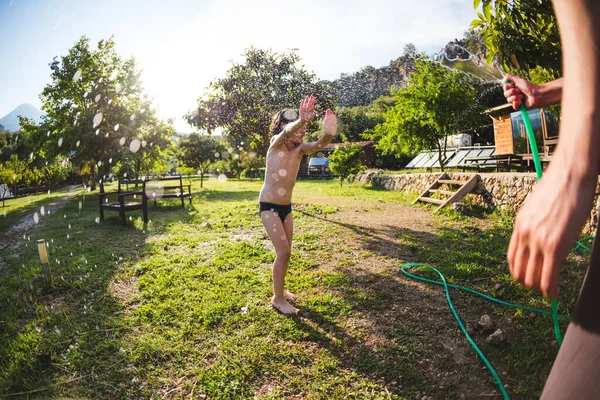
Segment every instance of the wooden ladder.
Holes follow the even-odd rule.
[[[445,206],[452,203],[459,201],[475,188],[479,175],[473,175],[469,180],[457,180],[451,179],[449,175],[444,173],[439,176],[437,180],[416,199],[412,204],[416,203],[419,201],[440,205],[434,212],[435,213]],[[440,198],[434,198],[430,196],[436,193],[440,194]],[[457,189],[455,188],[461,186]]]

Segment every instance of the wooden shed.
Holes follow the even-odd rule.
[[[513,154],[523,156],[524,160],[531,159],[531,146],[525,128],[520,111],[515,111],[510,104],[505,104],[484,111],[493,119],[494,133],[495,153],[498,155],[506,155]],[[548,117],[543,109],[533,109],[528,111],[528,113],[534,129],[538,151],[543,160],[549,161],[558,140],[557,132],[549,132],[548,125]]]

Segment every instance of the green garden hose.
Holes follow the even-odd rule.
[[[474,290],[466,287],[448,284],[442,273],[434,267],[425,264],[415,263],[407,263],[402,266],[401,271],[407,276],[413,279],[438,285],[444,286],[447,300],[452,313],[458,324],[463,334],[467,339],[473,348],[480,357],[498,384],[501,393],[504,399],[510,399],[500,378],[490,363],[473,340],[465,328],[452,303],[448,289],[451,288],[462,290],[482,297],[493,302],[503,305],[526,310],[547,315],[551,315],[556,319],[561,318],[570,321],[570,317],[558,314],[553,311],[549,311],[511,303],[496,299],[483,293]],[[440,281],[433,280],[421,277],[410,273],[408,269],[414,267],[425,267],[437,273],[441,279]]]
[[[570,320],[570,317],[558,314],[557,303],[556,299],[552,299],[552,311],[544,310],[510,303],[499,300],[485,294],[466,287],[448,284],[443,274],[433,267],[425,264],[413,263],[407,263],[402,266],[401,271],[408,277],[421,281],[444,286],[447,300],[453,315],[457,321],[461,330],[471,345],[482,360],[498,384],[501,393],[504,399],[510,399],[500,378],[490,363],[473,340],[466,330],[453,305],[450,297],[448,288],[453,288],[465,291],[482,297],[499,304],[548,315],[552,315],[554,324],[554,330],[559,347],[562,343],[562,338],[559,325],[559,319]],[[531,147],[532,153],[537,179],[541,179],[543,174],[541,162],[533,129],[527,110],[523,102],[520,107],[520,111],[525,125]],[[425,267],[431,269],[440,276],[441,281],[436,281],[424,278],[410,273],[406,270],[412,267]],[[586,251],[591,252],[590,248],[581,243],[581,241],[592,240],[594,236],[588,236],[577,242],[575,248],[580,247]],[[505,83],[513,83],[510,81],[505,81]]]
[[[524,98],[519,109],[525,125],[531,148],[536,174],[538,180],[542,179],[543,172],[541,162],[533,129],[527,110],[524,104]],[[555,335],[559,346],[562,346],[562,337],[558,321],[557,299],[553,299],[551,303],[552,307]],[[505,83],[512,83],[511,81],[507,81]]]

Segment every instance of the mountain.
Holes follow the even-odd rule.
[[[337,106],[347,107],[364,106],[368,105],[381,96],[389,96],[393,90],[403,86],[408,79],[411,72],[415,70],[414,60],[419,54],[413,45],[408,45],[403,54],[396,59],[390,61],[389,65],[378,68],[366,66],[357,72],[346,74],[341,74],[340,78],[326,83],[339,94]],[[479,78],[484,82],[499,82],[503,75],[496,69],[485,62],[485,47],[480,38],[473,34],[466,34],[465,39],[455,39],[447,43],[432,59],[449,68],[464,72]],[[476,54],[471,53],[468,48]]]
[[[20,128],[19,121],[19,116],[25,117],[33,120],[37,123],[41,123],[41,117],[45,114],[29,103],[25,103],[20,105],[8,114],[0,119],[0,125],[4,126],[4,129],[10,131],[16,131]]]

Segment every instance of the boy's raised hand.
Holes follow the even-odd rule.
[[[337,118],[331,109],[327,109],[326,114],[323,121],[323,126],[325,134],[331,136],[335,136],[337,133]]]
[[[302,123],[307,123],[311,121],[315,116],[315,108],[314,110],[315,96],[307,96],[300,102],[300,119]]]

